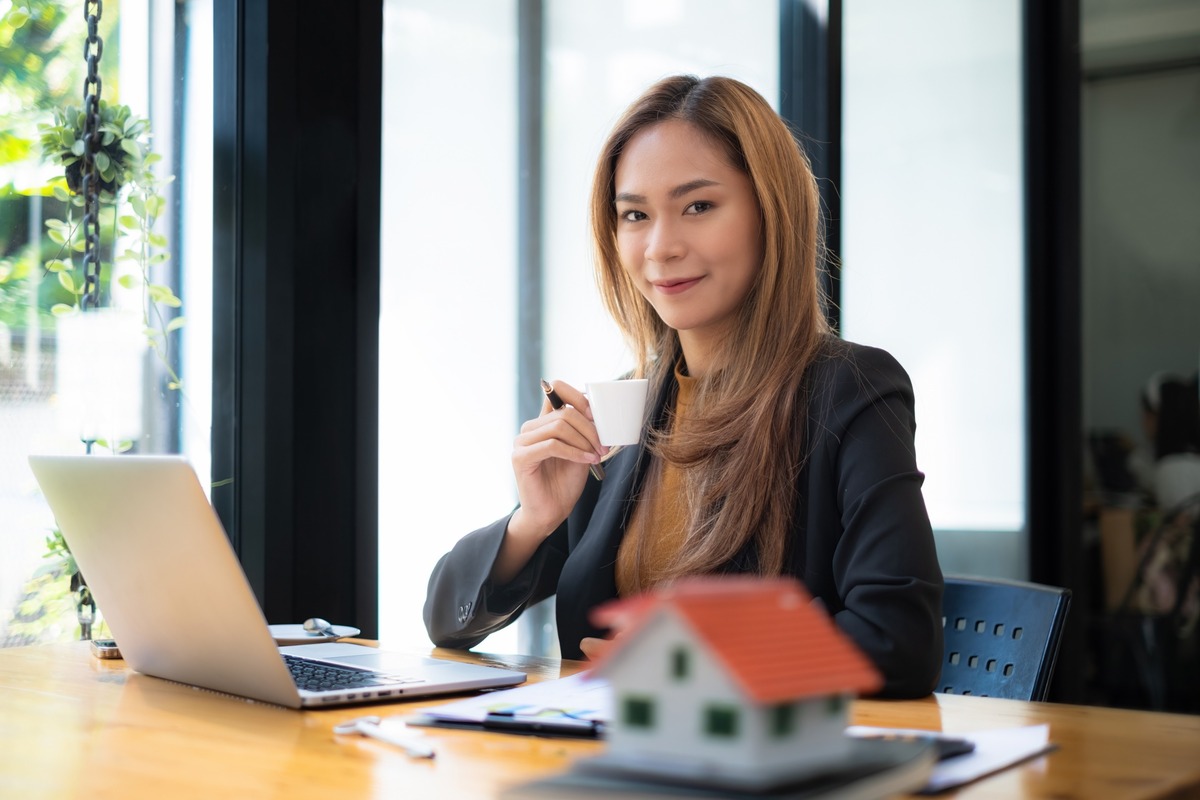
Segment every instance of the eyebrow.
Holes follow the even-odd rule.
[[[717,181],[701,178],[684,183],[671,189],[668,195],[670,199],[678,199],[698,189],[720,185]],[[646,203],[648,199],[643,195],[625,192],[616,195],[613,202]]]

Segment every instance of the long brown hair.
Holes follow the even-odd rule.
[[[819,195],[809,161],[788,128],[761,95],[743,83],[727,77],[674,76],[657,82],[627,109],[604,144],[594,177],[590,213],[596,256],[596,275],[602,298],[625,335],[637,359],[635,375],[651,378],[652,396],[658,396],[671,378],[680,347],[677,333],[665,325],[622,268],[617,247],[614,177],[624,146],[639,132],[665,120],[680,120],[695,127],[723,149],[732,165],[749,176],[762,215],[763,261],[755,283],[740,311],[737,331],[721,343],[714,369],[700,380],[692,410],[670,436],[668,423],[650,433],[649,446],[653,455],[686,468],[689,515],[681,558],[660,579],[713,571],[734,557],[752,539],[756,545],[759,573],[776,576],[782,570],[795,508],[795,477],[804,458],[803,436],[807,406],[802,384],[805,372],[831,336],[823,309],[818,267],[823,254],[819,221]]]

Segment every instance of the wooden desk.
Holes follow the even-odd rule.
[[[235,700],[133,673],[120,661],[93,660],[85,642],[0,650],[0,797],[229,798],[270,797],[490,798],[509,785],[566,768],[572,757],[596,751],[600,743],[464,731],[428,730],[438,754],[435,760],[416,760],[387,745],[355,737],[334,737],[332,725],[361,714],[407,714],[444,698],[344,709],[301,712]],[[954,796],[968,798],[1111,798],[1200,797],[1200,717],[954,696],[935,696],[914,702],[860,701],[853,706],[855,723],[961,732],[1048,722],[1058,751],[969,786]],[[577,672],[580,664],[525,657],[503,657],[436,650],[434,655],[502,665],[527,671],[536,681]]]

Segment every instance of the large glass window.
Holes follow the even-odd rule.
[[[211,379],[211,0],[165,4],[136,0],[102,5],[101,100],[114,112],[127,106],[131,119],[147,118],[149,129],[122,122],[119,131],[154,151],[146,178],[121,190],[102,212],[102,313],[78,312],[82,259],[69,245],[81,212],[73,203],[60,154],[43,155],[41,126],[58,126],[63,151],[70,152],[75,118],[62,112],[82,105],[85,65],[82,56],[87,30],[81,3],[49,0],[33,3],[0,1],[0,549],[0,642],[11,645],[78,635],[65,575],[55,560],[44,558],[54,521],[25,462],[30,453],[83,454],[89,439],[93,450],[188,454],[202,477],[208,474]]]
[[[391,0],[385,7],[382,198],[381,227],[379,603],[381,639],[388,642],[427,642],[420,616],[426,582],[436,558],[460,536],[506,512],[514,502],[511,473],[506,471],[515,421],[516,263],[516,5],[510,1]]]
[[[1024,280],[1020,18],[1021,2],[963,3],[947,0],[894,3],[883,0],[851,0],[844,4],[844,119],[842,198],[842,330],[845,338],[889,349],[909,371],[916,389],[918,463],[927,474],[924,490],[934,528],[942,532],[1018,532],[1025,527]],[[1020,537],[1006,537],[1000,562],[973,564],[978,571],[1025,570]],[[960,563],[942,538],[938,546],[945,563]]]
[[[577,383],[618,375],[633,365],[616,329],[603,310],[593,283],[586,208],[591,174],[600,145],[621,110],[655,79],[678,72],[731,75],[747,81],[773,101],[778,95],[778,5],[774,0],[592,4],[547,0],[543,5],[542,219],[542,342],[518,341],[517,229],[518,225],[517,8],[514,0],[445,3],[434,0],[387,0],[385,12],[380,409],[380,635],[389,642],[427,642],[419,613],[431,567],[459,537],[509,512],[516,501],[509,459],[517,426],[517,393],[537,394],[538,386],[516,386],[517,348],[538,348],[546,377]],[[484,646],[511,652],[518,650],[515,625]]]

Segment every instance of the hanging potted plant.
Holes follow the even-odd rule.
[[[169,334],[186,324],[182,315],[170,316],[166,309],[180,309],[181,302],[168,285],[153,280],[152,268],[169,260],[166,237],[155,231],[157,220],[167,206],[161,190],[174,176],[159,179],[153,168],[162,158],[151,150],[149,120],[133,115],[127,105],[110,106],[102,100],[98,104],[100,120],[100,146],[94,157],[98,177],[101,220],[113,222],[112,248],[120,251],[109,261],[134,267],[116,280],[124,289],[144,288],[143,323],[148,342],[169,375],[168,389],[180,389],[181,382],[169,359]],[[63,177],[51,183],[55,197],[66,205],[66,220],[52,219],[45,221],[49,238],[60,246],[60,252],[44,266],[72,297],[73,303],[55,303],[50,312],[60,317],[77,313],[85,290],[85,281],[70,256],[84,249],[82,178],[86,116],[83,110],[72,106],[55,112],[53,124],[39,126],[44,158],[63,167]]]

